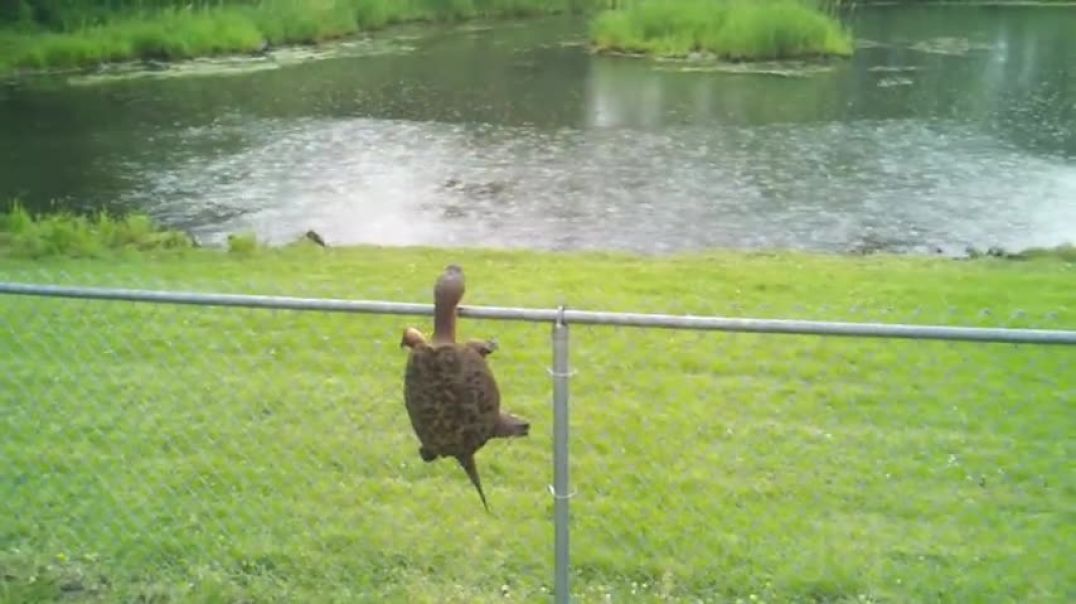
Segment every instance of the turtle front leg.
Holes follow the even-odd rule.
[[[407,347],[413,349],[419,346],[426,344],[425,336],[417,329],[413,327],[408,327],[404,329],[400,344],[400,348]]]

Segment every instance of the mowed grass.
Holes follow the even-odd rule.
[[[591,39],[598,52],[621,52],[680,57],[695,53],[708,53],[722,59],[737,60],[783,59],[833,55],[846,56],[853,52],[852,36],[839,21],[805,0],[641,0],[623,9],[606,11],[596,17],[591,27]]]
[[[448,21],[478,18],[508,18],[588,10],[602,6],[604,0],[263,0],[256,2],[184,3],[180,6],[142,11],[124,10],[94,14],[80,22],[75,14],[64,30],[0,28],[0,73],[29,69],[90,67],[102,63],[141,58],[169,60],[257,51],[266,45],[310,44],[377,29],[396,23],[422,21]]]
[[[550,325],[462,320],[461,337],[497,337],[501,347],[491,358],[508,409],[533,421],[530,438],[488,444],[477,457],[493,513],[488,516],[462,471],[450,459],[423,464],[402,403],[402,327],[430,328],[430,319],[0,296],[0,601],[531,602],[548,600],[552,579],[552,446]],[[576,602],[840,602],[1066,602],[1076,594],[1076,479],[1071,461],[1076,453],[1076,348],[666,331],[578,326],[571,328],[572,578]],[[201,249],[137,251],[118,243],[95,258],[0,253],[0,281],[429,302],[433,279],[447,262],[459,262],[468,274],[467,304],[784,318],[1076,328],[1075,265],[1056,257],[1010,261],[716,252],[672,257],[467,250],[237,246],[235,253]]]

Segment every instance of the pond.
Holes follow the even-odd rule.
[[[766,65],[715,70],[712,65],[592,56],[585,47],[586,22],[572,18],[431,29],[411,28],[334,47],[313,58],[310,51],[282,51],[268,58],[201,62],[177,67],[31,79],[0,85],[0,200],[18,196],[28,207],[138,209],[211,245],[233,232],[251,230],[272,243],[282,243],[314,228],[331,244],[458,245],[570,250],[615,249],[655,253],[718,247],[961,254],[966,246],[1014,249],[1076,241],[1076,40],[1076,7],[874,7],[849,15],[859,43],[855,57],[818,66]]]

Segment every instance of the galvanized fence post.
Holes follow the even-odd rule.
[[[551,372],[553,379],[554,433],[554,482],[552,490],[555,503],[554,514],[555,536],[554,548],[555,560],[555,582],[554,601],[558,604],[566,604],[570,601],[569,586],[570,551],[569,544],[569,474],[569,394],[568,381],[571,376],[569,360],[569,329],[564,320],[564,307],[560,306],[552,331],[553,357],[553,367]]]

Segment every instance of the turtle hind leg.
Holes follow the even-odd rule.
[[[428,449],[424,445],[418,449],[419,454],[421,458],[424,462],[431,462],[435,460],[438,456],[437,454]]]
[[[501,412],[498,417],[494,427],[493,437],[504,438],[529,436],[530,423],[524,420],[507,413]]]
[[[490,510],[482,488],[473,453],[457,455],[457,459],[467,474],[477,491],[481,499],[486,512],[489,514]]]
[[[495,339],[485,340],[478,340],[475,339],[467,341],[466,345],[477,352],[482,356],[485,357],[490,355],[497,350],[498,350],[499,346]]]

